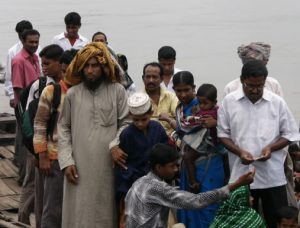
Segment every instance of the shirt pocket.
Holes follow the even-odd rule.
[[[270,116],[267,118],[262,118],[259,122],[258,129],[258,133],[259,137],[266,141],[269,141],[273,139],[277,136],[278,136],[278,124],[276,118]]]
[[[117,121],[116,116],[116,112],[113,105],[109,106],[101,107],[99,109],[99,122],[101,126],[107,127],[111,126]]]

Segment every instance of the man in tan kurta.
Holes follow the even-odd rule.
[[[110,151],[118,151],[118,136],[121,130],[127,125],[128,121],[127,116],[128,112],[127,103],[127,98],[125,90],[116,77],[114,64],[105,45],[98,43],[91,43],[78,52],[68,69],[65,83],[71,86],[66,95],[58,126],[59,142],[58,156],[60,167],[65,173],[62,225],[63,228],[94,228],[96,227],[111,228],[115,227],[116,223],[114,204],[114,175]]]

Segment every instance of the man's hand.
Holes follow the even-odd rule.
[[[237,180],[233,183],[228,185],[230,191],[232,191],[239,187],[244,185],[251,184],[253,182],[255,174],[255,169],[251,170],[253,171],[250,171],[247,173],[239,177],[238,180]]]
[[[11,108],[14,108],[15,106],[14,99],[10,99],[9,104]]]
[[[111,148],[111,156],[112,154],[113,163],[118,165],[124,169],[127,169],[126,162],[128,155],[121,149],[117,146],[113,146],[115,147]]]
[[[75,165],[71,165],[65,168],[65,176],[66,176],[68,181],[73,184],[76,185],[78,184],[78,176],[79,178],[76,167]]]
[[[43,153],[39,153],[39,169],[42,174],[46,176],[50,176],[51,174],[51,163],[47,152],[41,152]]]
[[[217,125],[217,120],[215,119],[211,116],[204,116],[203,118],[202,116],[200,121],[203,127],[208,128],[216,127]]]
[[[240,153],[240,158],[242,162],[242,164],[246,165],[251,164],[254,160],[252,154],[247,151],[243,150],[240,150],[239,155]]]
[[[258,160],[261,161],[265,161],[271,158],[271,148],[268,146],[267,146],[263,148],[262,151],[262,157]]]
[[[163,121],[170,122],[171,117],[170,116],[169,114],[165,113],[161,113],[158,118],[159,120]]]
[[[189,191],[196,194],[201,192],[201,184],[197,182],[195,182],[189,185]]]

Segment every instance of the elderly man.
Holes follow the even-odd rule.
[[[167,134],[170,135],[176,126],[175,115],[175,111],[178,101],[178,100],[175,94],[166,90],[161,87],[161,83],[163,79],[163,73],[164,71],[162,66],[159,63],[153,62],[145,65],[143,69],[143,80],[145,87],[145,91],[149,96],[151,100],[153,111],[154,111],[152,117],[155,119],[160,121],[166,131]]]
[[[241,45],[238,49],[238,54],[241,59],[243,64],[244,64],[252,60],[258,60],[263,61],[264,64],[267,64],[269,59],[271,47],[269,44],[267,44],[260,42],[254,42],[247,45]],[[268,90],[282,97],[283,95],[282,89],[278,81],[274,78],[268,76],[266,79],[265,86]],[[236,90],[242,86],[240,82],[240,78],[237,78],[226,85],[224,89],[224,97],[228,94]]]
[[[127,126],[128,122],[127,116],[128,112],[126,91],[122,85],[118,83],[115,71],[115,65],[111,58],[108,50],[105,45],[99,42],[95,42],[87,45],[79,51],[68,68],[65,83],[72,87],[68,91],[65,98],[58,126],[58,136],[59,140],[58,157],[60,167],[65,173],[64,197],[63,201],[62,228],[100,227],[111,228],[115,227],[116,223],[114,203],[114,175],[110,152],[110,148],[116,162],[118,159],[118,154],[122,153],[117,146],[119,142],[118,137],[123,127]]]
[[[251,193],[254,198],[254,207],[258,210],[258,200],[261,198],[264,217],[269,228],[276,227],[276,210],[288,204],[286,189],[286,178],[284,172],[284,161],[287,153],[282,149],[292,141],[296,141],[300,139],[296,122],[285,102],[282,98],[264,88],[268,72],[266,66],[262,61],[255,60],[246,63],[243,67],[240,79],[243,87],[229,94],[223,100],[218,113],[218,135],[221,141],[229,151],[229,163],[231,172],[230,183],[236,180],[240,174],[248,170],[253,166],[257,169],[253,184],[250,185]]]

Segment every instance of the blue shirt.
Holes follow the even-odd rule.
[[[150,150],[155,144],[160,143],[168,143],[168,137],[164,129],[160,123],[151,119],[148,125],[147,134],[145,135],[143,131],[139,130],[132,122],[127,128],[125,128],[122,132],[120,136],[120,147],[128,156],[126,163],[128,169],[126,170],[120,168],[117,172],[116,185],[116,189],[118,193],[122,193],[126,194],[129,189],[135,180],[147,174],[150,170],[148,159]]]

